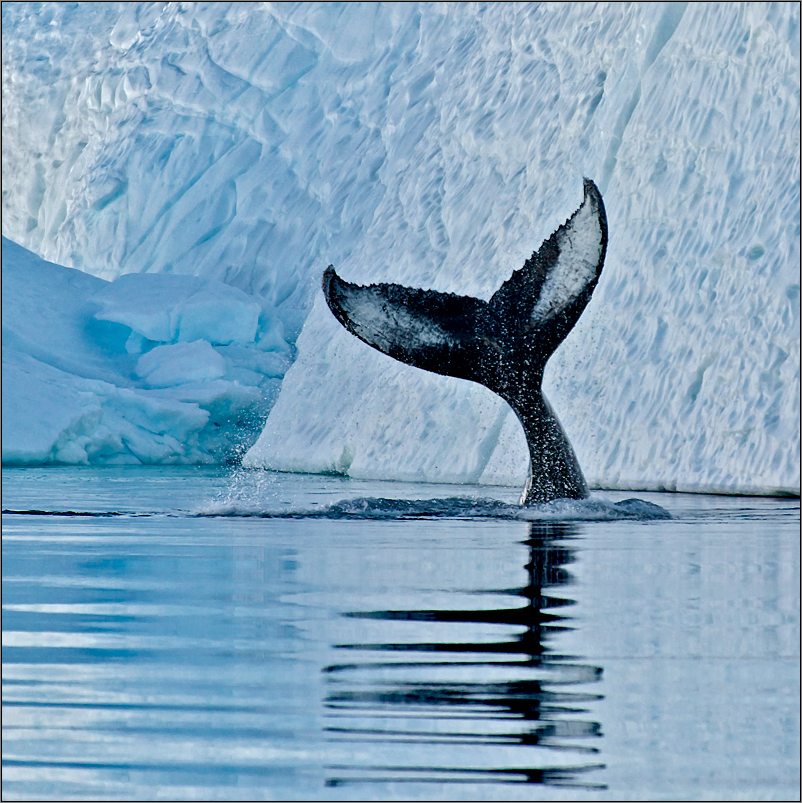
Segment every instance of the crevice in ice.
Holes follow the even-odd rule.
[[[642,73],[649,69],[656,59],[661,51],[674,35],[685,13],[688,2],[665,2],[662,16],[656,26],[644,58]]]
[[[617,155],[623,140],[624,134],[641,96],[641,88],[639,81],[629,100],[624,106],[614,126],[603,167],[602,177],[598,184],[601,194],[606,194],[609,183],[617,163]]]
[[[673,36],[686,10],[688,3],[680,2],[666,2],[662,15],[654,30],[650,43],[646,50],[637,83],[629,98],[623,105],[612,131],[601,178],[598,185],[603,195],[607,191],[611,177],[616,167],[618,154],[628,125],[641,98],[643,77],[655,61],[660,53]]]
[[[496,415],[494,422],[488,431],[479,448],[478,453],[477,467],[473,481],[478,482],[487,468],[492,458],[501,433],[508,416],[513,415],[512,410],[506,402],[502,402]]]

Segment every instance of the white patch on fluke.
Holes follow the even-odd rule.
[[[358,288],[356,292],[349,293],[346,299],[339,302],[348,315],[351,324],[360,337],[388,354],[392,346],[411,340],[418,346],[432,347],[437,346],[454,345],[451,337],[440,327],[425,317],[417,316],[402,308],[390,305],[386,300],[372,293],[367,289]]]
[[[559,249],[559,256],[556,264],[549,274],[542,288],[537,302],[532,310],[532,321],[543,320],[557,315],[570,304],[597,274],[602,245],[602,232],[597,208],[590,197],[586,197],[583,203],[565,227],[557,232],[557,242]]]

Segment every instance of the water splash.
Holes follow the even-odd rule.
[[[224,500],[210,503],[195,511],[191,515],[205,517],[313,518],[370,520],[398,520],[447,518],[463,520],[472,519],[489,519],[539,521],[568,521],[655,520],[671,518],[670,514],[660,506],[635,498],[613,503],[597,499],[577,500],[558,500],[537,506],[523,507],[497,500],[453,497],[418,500],[360,497],[342,500],[318,509],[274,509],[250,500],[239,500],[230,497]]]

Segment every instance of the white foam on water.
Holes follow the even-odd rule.
[[[493,499],[454,497],[419,500],[356,497],[313,508],[269,508],[263,501],[228,499],[208,502],[193,511],[192,515],[207,517],[245,517],[306,519],[310,518],[374,520],[396,520],[445,518],[462,520],[489,519],[558,522],[632,520],[647,521],[672,518],[670,514],[658,505],[640,499],[630,499],[614,503],[602,499],[560,500],[538,506],[522,507]]]

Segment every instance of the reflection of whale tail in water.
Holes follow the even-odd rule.
[[[393,284],[378,284],[364,287],[341,280],[331,265],[324,273],[323,288],[329,307],[343,326],[366,343],[400,361],[433,372],[480,382],[509,402],[524,427],[530,452],[530,472],[523,503],[540,503],[559,498],[586,498],[589,490],[570,444],[540,388],[547,360],[577,322],[599,280],[608,243],[606,216],[601,195],[593,182],[585,178],[583,204],[487,302],[475,298],[408,288]]]
[[[456,605],[452,609],[376,610],[347,613],[346,617],[382,622],[384,638],[380,643],[334,644],[335,649],[351,651],[354,660],[325,667],[329,688],[325,703],[331,724],[325,729],[331,738],[350,744],[360,740],[397,749],[389,765],[354,763],[330,767],[329,786],[369,782],[409,782],[495,784],[525,784],[604,789],[596,774],[606,766],[598,760],[602,726],[592,718],[592,705],[603,698],[594,687],[602,679],[603,669],[552,649],[551,642],[560,633],[574,628],[568,612],[574,601],[568,592],[573,579],[567,567],[576,559],[571,543],[577,531],[574,525],[560,523],[532,523],[527,541],[526,583],[520,587],[471,591],[498,601],[492,606]]]

